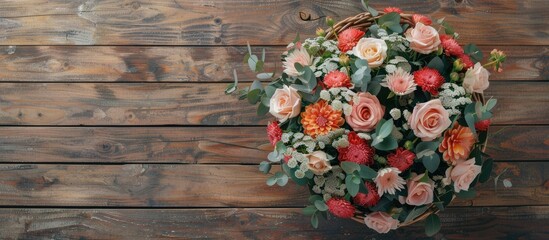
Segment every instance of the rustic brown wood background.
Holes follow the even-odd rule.
[[[265,186],[265,176],[257,172],[257,164],[266,157],[268,146],[263,126],[269,119],[256,117],[252,107],[222,93],[226,83],[232,81],[232,70],[237,69],[243,80],[252,80],[241,60],[247,41],[256,46],[266,46],[269,61],[266,68],[273,69],[279,54],[298,32],[305,37],[313,36],[315,27],[323,25],[322,17],[328,15],[338,19],[361,12],[360,1],[181,0],[0,0],[0,239],[113,239],[200,238],[257,239],[367,239],[424,238],[423,227],[419,224],[381,236],[354,222],[333,219],[314,231],[309,225],[309,218],[299,214],[307,198],[303,190],[292,184],[286,188]],[[459,30],[462,43],[475,42],[486,52],[496,47],[510,55],[503,74],[493,75],[489,95],[499,99],[490,140],[489,152],[497,161],[494,175],[508,169],[502,177],[512,180],[513,188],[504,188],[500,182],[498,189],[491,180],[479,189],[477,198],[471,201],[457,201],[441,215],[443,228],[436,239],[549,239],[549,3],[545,0],[379,0],[370,2],[379,9],[393,4],[406,10],[445,18]]]

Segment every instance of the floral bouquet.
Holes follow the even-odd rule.
[[[505,56],[501,51],[493,50],[487,64],[481,65],[482,54],[475,45],[460,46],[457,41],[459,36],[443,19],[434,24],[430,18],[416,14],[403,14],[399,8],[387,8],[381,13],[365,5],[367,12],[346,19],[336,24],[328,17],[328,30],[317,29],[317,37],[291,42],[283,56],[283,73],[277,77],[272,73],[263,72],[265,51],[260,58],[253,54],[249,46],[245,60],[259,79],[243,90],[237,91],[237,77],[235,71],[235,82],[228,86],[226,93],[238,92],[241,98],[258,105],[258,115],[269,113],[277,119],[267,126],[268,137],[275,150],[259,166],[260,171],[270,175],[266,181],[268,185],[285,185],[291,178],[296,184],[308,186],[310,193],[310,205],[304,208],[304,213],[312,216],[311,223],[316,229],[319,216],[327,217],[328,213],[337,217],[356,220],[381,233],[426,219],[426,235],[433,235],[441,228],[437,213],[445,208],[455,197],[470,198],[476,195],[473,186],[489,179],[493,161],[484,152],[492,110],[496,103],[495,99],[485,100],[482,94],[489,87],[487,65],[500,72]],[[271,166],[279,164],[280,170],[271,175]],[[264,88],[260,80],[272,80]]]

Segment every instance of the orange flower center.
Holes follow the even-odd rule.
[[[318,116],[316,120],[317,125],[321,127],[327,126],[326,125],[328,121],[324,116]]]

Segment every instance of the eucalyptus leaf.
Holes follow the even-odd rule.
[[[479,62],[483,59],[483,55],[482,52],[476,45],[472,44],[468,44],[464,46],[464,52],[469,55],[474,62]]]
[[[348,192],[352,197],[356,196],[359,190],[359,184],[358,184],[353,181],[354,175],[350,174],[348,174],[345,179],[345,184]]]
[[[288,182],[288,176],[284,174],[285,175],[280,176],[282,177],[277,178],[277,182],[276,183],[280,186],[285,186]]]
[[[428,171],[432,173],[436,171],[438,168],[440,164],[440,158],[438,154],[432,154],[434,155],[426,156],[422,157],[422,162],[425,167]]]
[[[432,68],[437,70],[441,73],[445,72],[444,71],[444,64],[441,58],[437,56],[438,57],[434,57],[427,65],[427,67]]]
[[[461,191],[456,193],[456,196],[459,198],[467,200],[468,199],[472,199],[476,197],[476,191],[474,189],[470,188],[469,189],[468,191],[461,190]]]
[[[262,80],[266,80],[271,78],[272,76],[273,78],[274,73],[260,73],[256,75],[257,78]]]
[[[497,103],[497,99],[494,99],[493,98],[489,99],[486,103],[485,108],[486,111],[490,111],[495,107]]]
[[[269,177],[266,181],[266,183],[268,186],[272,186],[277,182],[277,178],[274,176]]]
[[[385,138],[390,135],[393,129],[394,124],[393,119],[387,120],[389,121],[384,122],[379,131],[378,133],[377,131],[377,137],[384,138]]]
[[[472,133],[476,135],[475,122],[475,118],[473,114],[469,113],[467,114],[465,114],[465,120],[469,128],[471,129]]]
[[[404,222],[408,222],[415,219],[416,218],[425,212],[430,207],[427,205],[425,206],[420,206],[416,207],[413,209],[411,211],[408,215],[404,221]]]
[[[371,168],[367,166],[363,165],[360,165],[360,169],[359,173],[360,177],[361,177],[365,179],[373,179],[377,176],[377,172]]]
[[[314,194],[310,196],[309,197],[309,202],[314,204],[315,201],[319,200],[323,200],[323,197],[319,195]]]
[[[270,163],[266,161],[262,161],[259,166],[259,170],[262,172],[266,174],[270,172],[271,168],[271,164]]]
[[[306,206],[306,207],[302,209],[303,214],[309,216],[307,215],[312,215],[316,212],[318,211],[316,207],[313,205],[310,205]]]
[[[251,90],[255,90],[257,89],[262,90],[263,88],[261,82],[258,80],[254,80],[251,85],[250,88],[250,92]]]
[[[355,172],[355,171],[359,171],[361,168],[358,164],[353,162],[348,161],[345,161],[341,162],[341,167],[347,174],[351,174]]]
[[[431,237],[433,236],[440,231],[441,227],[440,219],[439,219],[438,215],[434,214],[430,214],[425,221],[425,232],[427,236]]]
[[[311,217],[311,223],[312,227],[316,228],[314,229],[318,228],[318,219],[317,212],[315,212]]]
[[[318,200],[314,202],[315,207],[320,211],[326,211],[328,210],[328,206],[326,204],[323,200]]]
[[[250,90],[247,95],[248,102],[251,104],[255,104],[260,100],[261,94],[261,89],[253,89],[255,90]]]
[[[251,70],[255,72],[256,70],[256,66],[258,61],[259,61],[257,56],[255,55],[250,55],[250,57],[248,59],[248,65]]]
[[[272,162],[279,162],[281,160],[281,156],[278,152],[274,151],[272,152],[270,152],[267,156],[268,160]]]
[[[396,149],[398,147],[398,143],[396,139],[395,139],[391,136],[385,137],[382,141],[375,145],[371,144],[377,149],[383,151],[388,151]]]

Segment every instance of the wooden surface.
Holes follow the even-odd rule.
[[[418,224],[384,235],[376,234],[358,223],[335,219],[321,222],[318,231],[309,226],[309,218],[299,213],[307,198],[303,189],[293,184],[285,188],[265,186],[265,176],[257,171],[257,164],[264,159],[270,148],[263,127],[271,119],[255,116],[253,107],[221,93],[228,82],[232,82],[232,70],[237,69],[242,82],[249,82],[253,79],[242,59],[248,40],[257,52],[265,45],[268,61],[265,68],[272,70],[285,46],[299,32],[302,37],[310,37],[328,14],[338,20],[361,11],[360,2],[352,0],[277,1],[265,0],[234,1],[230,0],[0,0],[0,239],[155,239],[159,238],[288,239],[425,239],[422,225]],[[492,180],[480,186],[475,200],[457,200],[441,214],[442,230],[435,239],[549,239],[549,14],[549,4],[544,0],[517,1],[507,0],[405,0],[375,1],[370,3],[379,9],[393,4],[406,10],[446,18],[460,34],[460,43],[476,42],[486,52],[494,48],[504,50],[509,56],[502,74],[493,75],[488,95],[499,99],[487,149],[496,161],[493,176],[504,172],[496,186]],[[501,179],[509,179],[514,187],[504,188]]]

